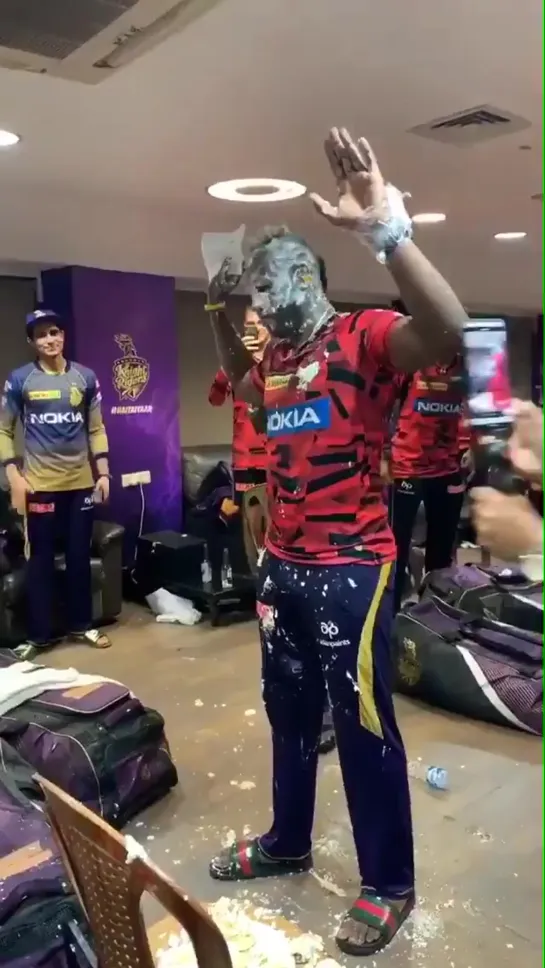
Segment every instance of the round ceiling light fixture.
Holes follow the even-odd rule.
[[[0,129],[0,148],[6,148],[11,147],[15,145],[21,141],[20,136],[8,130]]]
[[[217,199],[234,202],[255,203],[278,202],[292,200],[305,194],[307,190],[305,186],[293,181],[274,178],[240,178],[216,183],[207,188],[208,194]]]
[[[495,240],[506,241],[513,241],[520,240],[526,237],[527,233],[523,231],[508,231],[506,232],[500,232],[495,234],[494,237]]]
[[[413,223],[418,224],[437,224],[446,221],[446,214],[430,212],[428,213],[417,213],[412,218]]]

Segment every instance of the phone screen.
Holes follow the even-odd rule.
[[[244,335],[253,339],[257,341],[259,334],[258,327],[254,324],[245,324],[244,329]]]
[[[513,422],[512,396],[509,374],[506,325],[504,320],[467,320],[463,330],[464,358],[468,396],[467,403],[470,424],[474,427],[487,428],[508,426]]]

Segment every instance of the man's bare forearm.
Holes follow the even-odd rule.
[[[411,317],[410,326],[412,342],[419,345],[427,358],[424,362],[449,362],[461,348],[461,337],[464,322],[467,318],[467,313],[449,284],[411,240],[397,247],[388,259],[386,264],[399,290],[401,298],[405,304]],[[406,358],[404,351],[409,349],[408,343],[404,346],[400,332],[399,337],[399,349],[403,358],[400,362],[403,367],[410,366],[413,361]],[[422,359],[416,359],[415,363],[422,365]]]
[[[96,459],[96,467],[97,473],[99,477],[109,477],[109,461],[107,455],[102,455]]]
[[[23,476],[17,464],[13,462],[9,464],[5,467],[6,478],[8,483],[10,487],[14,487],[21,479]]]
[[[262,402],[262,396],[254,386],[250,372],[255,364],[253,356],[246,348],[235,328],[226,316],[225,311],[210,312],[211,322],[221,367],[227,375],[234,395],[251,405],[260,406]]]
[[[248,352],[235,328],[226,315],[224,311],[210,312],[211,322],[220,364],[227,376],[231,385],[235,390],[254,364],[252,355]]]

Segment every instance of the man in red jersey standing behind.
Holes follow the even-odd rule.
[[[209,401],[212,406],[222,406],[230,396],[233,402],[233,422],[232,455],[235,496],[240,499],[242,494],[251,487],[265,483],[266,447],[266,436],[255,429],[250,416],[248,403],[235,396],[228,376],[221,367],[213,381],[209,394]],[[269,338],[267,329],[261,324],[258,316],[252,308],[248,307],[245,313],[243,336],[243,342],[252,354],[255,363],[261,362],[265,345]]]
[[[426,572],[451,565],[466,485],[460,459],[460,435],[463,416],[463,387],[461,358],[457,356],[450,365],[429,367],[415,373],[406,389],[391,445],[390,476],[392,480],[391,521],[397,548],[397,561],[393,610],[398,611],[401,605],[413,531],[418,510],[423,501],[425,507],[427,527],[424,568]]]
[[[303,872],[310,867],[318,749],[326,686],[331,702],[343,779],[361,874],[361,891],[338,930],[337,943],[344,952],[360,956],[372,955],[390,942],[414,905],[414,861],[406,758],[393,707],[391,649],[392,587],[396,545],[389,527],[380,474],[380,460],[394,394],[394,373],[401,368],[411,372],[457,353],[465,312],[451,289],[411,241],[412,229],[400,192],[385,183],[370,147],[362,138],[356,145],[346,130],[332,129],[325,148],[339,191],[336,207],[314,195],[314,205],[332,224],[353,231],[389,269],[414,317],[377,310],[338,315],[321,289],[317,256],[303,239],[284,230],[267,233],[253,250],[248,269],[253,305],[272,335],[261,364],[256,367],[219,303],[211,307],[211,317],[221,362],[237,390],[250,404],[265,406],[268,442],[267,476],[272,516],[257,590],[263,661],[263,694],[273,738],[273,825],[264,836],[237,842],[212,861],[209,873],[219,880],[238,880]],[[224,293],[238,281],[225,275]]]

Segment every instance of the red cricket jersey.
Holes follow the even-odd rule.
[[[396,429],[392,441],[392,475],[394,479],[417,477],[437,477],[450,475],[459,471],[459,437],[463,408],[463,389],[461,360],[457,358],[450,366],[433,366],[414,374],[401,408]]]
[[[233,464],[233,470],[245,470],[252,469],[264,471],[266,464],[266,438],[264,434],[257,433],[250,418],[248,405],[242,401],[237,400],[233,394],[229,379],[221,368],[214,378],[209,394],[209,402],[214,406],[220,406],[224,404],[230,395],[233,399],[233,438],[232,442]]]
[[[474,435],[466,415],[462,415],[459,423],[458,444],[458,450],[460,453],[469,449],[473,440]]]
[[[488,391],[492,394],[493,406],[499,411],[510,409],[512,401],[511,396],[510,378],[506,351],[502,350],[493,357],[494,369],[488,384]]]
[[[335,317],[317,338],[296,349],[284,341],[273,341],[267,346],[263,362],[251,372],[257,390],[263,393],[267,417],[268,457],[267,474],[270,514],[266,545],[273,554],[290,561],[325,565],[357,562],[372,565],[396,560],[395,542],[389,526],[380,471],[380,461],[395,391],[387,350],[387,337],[398,315],[390,310],[369,310]]]

